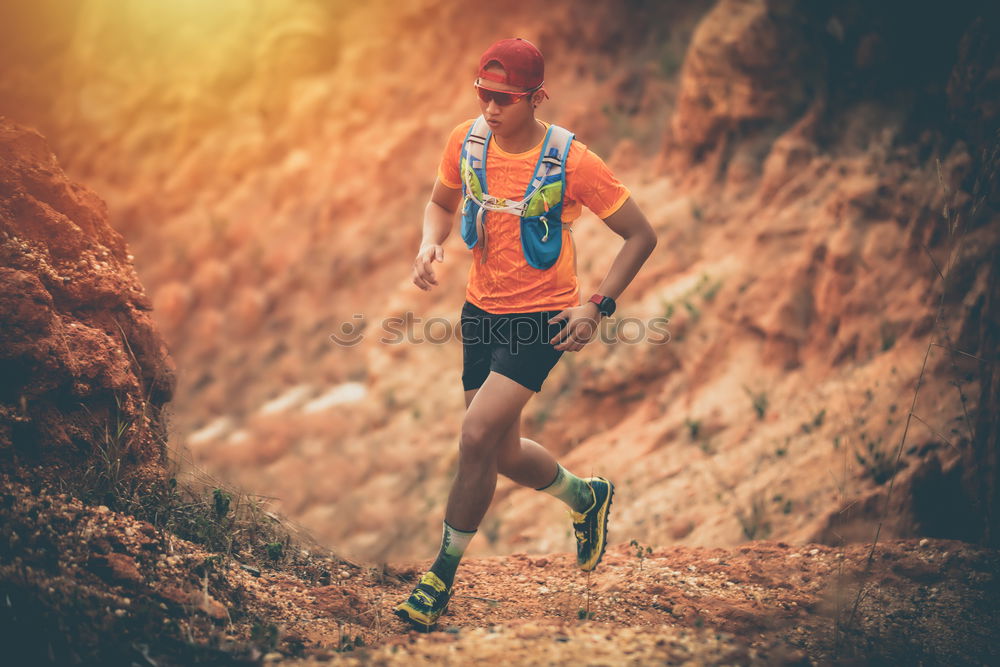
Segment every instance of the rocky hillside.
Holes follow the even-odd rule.
[[[3,313],[6,367],[27,369],[4,380],[40,406],[11,420],[0,487],[0,641],[11,664],[253,664],[296,661],[301,664],[458,664],[501,657],[515,663],[555,663],[599,659],[615,664],[647,664],[650,660],[776,664],[852,659],[994,662],[997,656],[990,636],[998,621],[996,551],[947,540],[892,540],[839,547],[759,541],[735,548],[655,547],[637,540],[610,548],[598,573],[581,574],[565,551],[467,560],[442,632],[422,639],[391,614],[427,562],[376,567],[346,561],[305,540],[291,541],[279,518],[268,512],[237,513],[240,504],[254,502],[217,488],[206,512],[176,490],[176,477],[166,478],[158,422],[128,416],[129,401],[159,409],[169,394],[169,361],[152,326],[139,327],[143,291],[133,274],[127,251],[107,225],[99,198],[67,180],[39,135],[4,121],[2,127],[5,266],[33,301],[8,296]],[[66,354],[96,337],[97,322],[134,317],[122,341],[145,341],[137,354],[133,342],[90,347],[88,356]],[[45,392],[69,384],[90,386],[117,399],[103,416],[89,395],[77,388],[81,415]],[[116,362],[127,358],[136,374],[105,388]],[[59,262],[95,247],[102,261]],[[53,330],[70,340],[83,328],[82,343],[54,345]],[[124,303],[102,285],[117,284],[134,300]],[[71,447],[49,434],[63,431],[76,435]],[[82,301],[95,305],[74,311],[67,305]],[[159,374],[141,375],[140,368],[160,368]],[[62,233],[46,237],[46,224]],[[60,366],[84,357],[88,364]]]
[[[704,3],[512,3],[494,17],[469,23],[463,6],[434,0],[349,7],[309,1],[247,7],[237,2],[128,5],[94,0],[82,3],[6,3],[0,10],[0,547],[1,640],[19,661],[179,664],[297,659],[384,663],[497,658],[558,662],[599,655],[614,663],[655,660],[774,663],[852,659],[995,662],[997,553],[968,542],[996,543],[998,286],[997,15],[976,2],[956,3],[948,12],[901,3],[813,5],[757,0]],[[422,293],[408,281],[422,210],[445,135],[477,110],[468,85],[478,52],[498,35],[522,34],[549,56],[547,120],[562,123],[609,160],[657,229],[661,241],[599,342],[564,358],[526,411],[523,429],[578,473],[605,473],[618,484],[609,553],[600,571],[586,578],[571,567],[569,520],[549,497],[503,483],[466,564],[444,633],[418,640],[389,614],[435,549],[462,416],[460,345],[450,333],[461,305],[469,256],[458,238],[448,240],[437,291]],[[574,224],[583,293],[597,285],[615,255],[618,239],[590,214]],[[291,536],[276,508],[342,555]],[[390,317],[412,323],[410,340],[381,341]],[[229,481],[217,483],[193,465],[176,475],[167,451]],[[190,477],[208,480],[206,499],[180,494]],[[258,497],[225,490],[230,482],[275,498],[267,511]],[[646,336],[649,321],[668,318],[667,338]]]
[[[91,191],[68,180],[40,134],[0,119],[0,378],[0,453],[4,470],[25,477],[78,479],[89,493],[142,493],[162,478],[166,438],[163,409],[172,396],[174,384],[173,366],[150,314],[151,305],[138,279],[123,237],[109,225],[106,204]]]
[[[974,440],[978,363],[937,344],[973,351],[997,233],[975,182],[988,133],[989,38],[975,3],[958,4],[945,16],[892,3],[877,11],[849,1],[820,10],[776,2],[645,3],[583,11],[576,3],[514,3],[499,16],[462,30],[460,6],[427,0],[401,8],[386,3],[348,9],[310,2],[238,13],[226,2],[204,15],[116,9],[113,2],[82,3],[73,14],[20,16],[47,31],[44,45],[11,42],[4,111],[45,131],[71,173],[107,198],[114,226],[127,235],[179,371],[171,437],[209,471],[278,497],[281,510],[357,558],[382,559],[431,553],[455,456],[461,418],[460,347],[451,333],[462,302],[468,255],[457,236],[448,241],[439,290],[422,294],[407,278],[439,152],[449,129],[477,111],[467,83],[478,53],[494,34],[523,33],[550,54],[546,119],[568,125],[612,163],[661,235],[658,249],[621,300],[618,322],[627,343],[593,345],[564,359],[526,411],[523,433],[561,454],[571,470],[609,474],[622,490],[614,536],[661,544],[724,545],[767,536],[792,541],[866,539],[892,470],[899,468],[891,534],[967,537],[976,531],[928,514],[914,498],[944,494],[955,511],[968,506],[955,463]],[[503,485],[475,549],[485,553],[569,548],[560,510],[531,492]],[[618,239],[590,215],[575,224],[582,292],[598,284],[615,253]],[[66,84],[51,105],[29,76],[28,57]],[[417,318],[410,343],[380,343],[388,318]],[[669,317],[670,343],[655,345],[636,327]],[[329,336],[354,329],[366,333],[358,345],[338,346]],[[175,38],[157,30],[164,21],[187,22]]]

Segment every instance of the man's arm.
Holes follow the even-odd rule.
[[[602,295],[617,299],[634,278],[657,244],[656,233],[636,203],[630,196],[617,211],[604,220],[605,224],[625,240],[608,273],[596,291]],[[596,304],[593,305],[596,313]]]
[[[421,289],[427,291],[438,284],[431,266],[433,261],[443,262],[444,257],[442,245],[450,233],[461,198],[461,190],[448,187],[438,179],[435,183],[430,200],[425,208],[422,238],[418,252],[413,264],[412,281]]]
[[[634,200],[630,196],[616,212],[604,219],[605,224],[625,240],[608,273],[597,289],[597,293],[617,299],[634,278],[657,244],[656,233]],[[556,350],[579,351],[596,333],[600,315],[596,304],[588,301],[582,305],[564,310],[549,321],[567,320],[566,326],[550,340]]]

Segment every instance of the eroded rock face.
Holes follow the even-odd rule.
[[[800,112],[810,99],[809,81],[802,76],[802,70],[813,55],[796,16],[788,10],[782,10],[763,0],[723,0],[712,9],[697,29],[687,53],[677,103],[677,110],[672,119],[672,134],[684,150],[680,160],[689,164],[699,161],[708,152],[726,151],[729,135],[737,136],[751,129],[769,125],[779,127]]]
[[[122,457],[121,474],[142,482],[158,476],[165,442],[162,409],[175,388],[172,363],[148,312],[151,307],[138,280],[122,236],[110,227],[105,203],[92,192],[68,180],[41,134],[0,117],[0,460],[4,468],[29,475],[55,473],[77,475],[104,452]]]
[[[785,0],[721,0],[702,20],[693,35],[681,73],[676,108],[671,120],[663,157],[669,172],[687,183],[723,180],[731,184],[753,185],[766,169],[764,190],[774,189],[775,165],[762,165],[774,147],[779,150],[781,159],[801,166],[816,154],[870,149],[890,135],[891,141],[919,144],[925,152],[939,130],[950,140],[954,122],[964,125],[996,115],[992,105],[974,102],[990,89],[990,79],[978,73],[989,70],[993,53],[977,34],[989,32],[992,21],[977,2],[958,1],[945,10],[932,4],[918,6],[893,0],[877,4],[848,0],[832,3],[798,3]],[[690,178],[681,178],[695,166],[702,167]],[[962,68],[962,61],[976,61],[976,67]],[[784,145],[774,144],[782,136]]]

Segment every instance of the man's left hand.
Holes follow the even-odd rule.
[[[597,335],[600,314],[595,304],[589,302],[583,305],[565,309],[553,317],[549,319],[550,323],[566,320],[566,324],[550,341],[558,351],[578,351]]]

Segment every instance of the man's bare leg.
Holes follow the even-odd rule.
[[[534,392],[505,376],[491,372],[479,390],[471,396],[467,392],[467,409],[460,437],[458,470],[449,495],[440,550],[429,571],[423,575],[408,599],[396,607],[397,615],[420,628],[428,629],[434,625],[450,599],[455,574],[466,547],[472,538],[492,500],[497,482],[497,457],[504,435],[508,433],[511,425],[519,423],[521,410]]]
[[[463,422],[460,442],[458,470],[449,495],[445,518],[449,525],[461,531],[476,531],[492,500],[497,480],[499,450],[512,424],[519,425],[521,410],[535,392],[503,375],[491,372],[470,402]]]
[[[562,500],[578,513],[586,510],[593,502],[593,494],[584,481],[560,466],[551,453],[540,444],[528,438],[520,437],[520,418],[512,423],[502,438],[497,457],[497,471],[517,483],[538,490],[543,490]],[[469,406],[478,389],[466,391],[466,405]]]
[[[513,421],[501,438],[497,456],[497,471],[518,484],[536,489],[549,484],[555,477],[558,465],[551,453],[539,443],[520,435],[520,417]],[[465,401],[468,408],[479,389],[465,391]]]
[[[423,575],[409,598],[396,607],[397,616],[428,630],[437,620],[449,600],[456,570],[467,547],[492,500],[496,486],[498,470],[520,484],[541,490],[562,500],[578,513],[591,506],[586,515],[574,515],[574,527],[577,531],[578,547],[577,561],[585,569],[594,569],[604,551],[607,509],[610,505],[610,487],[601,502],[589,483],[576,477],[560,466],[546,449],[532,440],[520,437],[520,413],[534,392],[505,376],[491,372],[481,388],[465,392],[467,412],[462,427],[458,470],[449,495],[441,548],[429,571]]]

